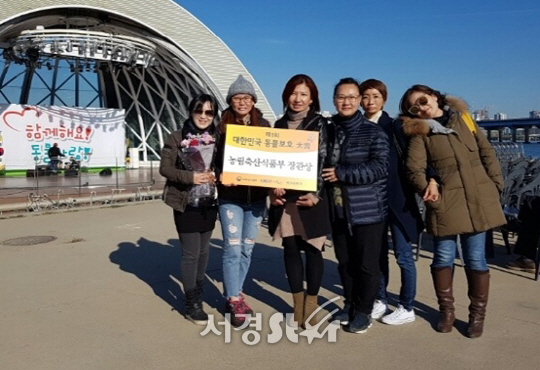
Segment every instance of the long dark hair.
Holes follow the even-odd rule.
[[[408,111],[412,106],[409,101],[409,97],[415,92],[420,92],[437,97],[438,106],[443,111],[447,103],[446,96],[439,91],[432,88],[426,85],[416,84],[406,90],[401,99],[399,104],[400,110],[400,114],[406,116],[415,118]]]
[[[290,79],[285,86],[282,95],[283,108],[286,110],[288,106],[288,101],[294,90],[297,86],[303,83],[307,86],[310,92],[312,103],[309,108],[320,113],[320,107],[319,96],[317,87],[312,78],[304,74],[298,74],[290,78]]]

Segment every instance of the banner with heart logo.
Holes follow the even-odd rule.
[[[125,112],[121,109],[77,108],[50,106],[33,106],[13,104],[0,104],[0,146],[3,152],[0,154],[2,171],[33,169],[35,165],[47,165],[50,161],[48,150],[56,143],[64,156],[63,160],[68,161],[72,158],[81,162],[81,166],[96,167],[125,166]]]

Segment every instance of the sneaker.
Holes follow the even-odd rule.
[[[376,299],[374,303],[371,315],[372,319],[377,320],[381,318],[387,313],[388,309],[388,304],[380,300]]]
[[[232,300],[230,299],[226,302],[225,313],[230,313],[230,321],[232,326],[237,327],[242,326],[245,322],[246,314],[243,301],[241,299],[237,300]]]
[[[365,333],[372,325],[372,318],[371,316],[361,312],[356,312],[353,319],[350,324],[347,328],[349,332],[354,333]]]
[[[352,310],[352,305],[349,303],[345,303],[344,308],[337,313],[334,317],[333,320],[335,320],[339,321],[341,325],[348,325],[351,320]]]
[[[395,311],[390,314],[383,317],[381,321],[386,324],[391,325],[399,325],[415,321],[415,315],[414,310],[407,311],[400,303]]]
[[[240,292],[239,296],[244,306],[244,310],[245,314],[253,315],[254,312],[253,311],[250,306],[246,303],[245,299],[245,295],[244,294]]]
[[[531,273],[535,273],[535,265],[534,261],[523,256],[519,256],[516,260],[509,262],[506,264],[506,268],[514,270],[522,271]]]

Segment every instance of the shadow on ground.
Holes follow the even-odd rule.
[[[118,244],[118,249],[110,254],[110,261],[118,266],[123,271],[133,274],[153,289],[154,293],[169,305],[172,310],[182,312],[184,294],[180,282],[180,269],[181,251],[178,239],[170,239],[165,244],[141,238],[136,243],[124,242]],[[292,300],[287,293],[289,289],[284,267],[282,247],[257,243],[253,251],[251,267],[244,285],[244,293],[252,299],[256,300],[278,312],[286,313],[292,311],[291,304]],[[225,300],[221,291],[223,282],[222,265],[222,253],[223,243],[221,239],[213,238],[210,245],[209,262],[206,273],[207,279],[205,285],[204,302],[223,314]],[[325,251],[324,270],[322,288],[330,292],[332,296],[341,296],[342,289],[337,269],[337,263],[327,258],[333,258],[334,251],[331,247]],[[504,248],[495,248],[495,257],[488,260],[490,267],[519,277],[532,278],[532,274],[513,271],[503,268],[509,257]],[[425,320],[435,329],[439,315],[438,310],[417,300],[415,304],[416,315]],[[431,243],[427,242],[419,254],[420,258],[431,258]],[[330,312],[342,306],[342,301],[338,300],[327,305],[324,309]],[[465,334],[467,323],[457,319],[455,326],[458,331]],[[389,292],[390,305],[396,306],[399,298],[397,294]],[[320,306],[326,302],[327,298],[319,298]],[[395,259],[390,255],[390,263],[395,263]],[[461,266],[458,259],[455,266]]]
[[[169,305],[174,310],[182,312],[184,294],[181,284],[181,273],[180,269],[181,251],[178,239],[169,239],[167,245],[141,237],[136,243],[124,242],[118,244],[118,249],[110,254],[109,259],[123,271],[133,274],[153,289],[154,293]],[[244,294],[270,307],[275,311],[284,313],[292,311],[288,297],[289,288],[284,268],[282,248],[261,243],[257,243],[253,251],[251,267],[244,285]],[[223,313],[225,300],[220,290],[223,284],[222,263],[222,240],[213,238],[210,243],[209,260],[208,267],[206,272],[207,280],[205,284],[204,301],[210,306]],[[342,294],[341,285],[337,271],[337,264],[325,258],[323,283],[322,287],[338,297]],[[335,303],[331,303],[325,308],[330,311],[338,307]],[[320,299],[319,304],[325,303],[326,299]],[[331,249],[324,253],[334,253]],[[286,296],[284,300],[280,295]]]

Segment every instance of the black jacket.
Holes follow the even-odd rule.
[[[313,207],[298,207],[299,215],[308,238],[311,239],[329,234],[331,233],[331,228],[329,215],[327,194],[324,190],[324,181],[321,175],[322,169],[326,159],[327,153],[327,132],[328,120],[314,111],[310,111],[306,117],[299,126],[297,130],[315,131],[319,132],[318,183],[316,195],[320,198],[319,202]],[[277,206],[271,205],[269,212],[268,226],[270,235],[274,234],[281,219],[284,210],[284,206]],[[286,196],[288,200],[293,202],[301,195],[308,194],[303,191],[288,190]],[[275,122],[274,128],[288,129],[287,115]]]
[[[386,112],[383,112],[378,122],[388,136],[390,142],[389,149],[389,157],[388,180],[387,187],[388,191],[389,221],[392,223],[397,223],[406,236],[408,240],[414,243],[418,243],[418,236],[424,227],[415,196],[415,190],[408,181],[405,165],[408,141],[403,133],[400,121],[391,119]]]
[[[63,155],[59,147],[55,146],[54,146],[50,148],[49,148],[48,152],[48,156],[49,158],[56,157],[65,157],[65,155]]]
[[[388,138],[381,127],[365,119],[359,111],[352,117],[344,119],[337,115],[333,117],[335,133],[331,135],[332,139],[329,143],[329,166],[335,166],[338,183],[342,191],[342,200],[347,221],[349,225],[363,225],[384,222],[387,216],[387,184],[389,149]]]

